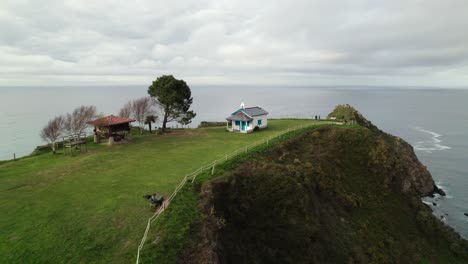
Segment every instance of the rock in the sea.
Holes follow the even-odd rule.
[[[464,215],[468,217],[468,213],[464,213]]]
[[[434,198],[434,194],[436,194],[436,193],[442,196],[446,196],[445,192],[434,183],[433,184],[434,188],[433,186],[432,192],[428,193],[427,196],[433,198]]]
[[[442,196],[446,196],[446,194],[441,188],[437,187],[438,186],[434,184],[434,188],[433,191],[434,195],[436,193]]]
[[[437,206],[437,203],[433,202],[433,204],[432,202],[433,206]]]

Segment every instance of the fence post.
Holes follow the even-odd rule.
[[[193,184],[195,180],[197,175],[199,174],[197,172],[193,177],[192,182]],[[203,165],[200,169],[200,173],[204,172],[203,171]]]
[[[195,179],[197,175],[198,174],[194,174],[193,178],[192,179],[191,183],[194,183]]]
[[[211,173],[211,175],[214,175],[215,165],[216,165],[216,161],[214,161]]]
[[[14,161],[16,161],[16,153],[14,153],[13,158],[14,156]]]

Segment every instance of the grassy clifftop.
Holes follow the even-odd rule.
[[[147,134],[142,136],[135,135],[131,143],[112,146],[90,146],[89,151],[73,157],[46,153],[0,164],[0,263],[134,263],[136,250],[145,227],[147,218],[154,213],[141,195],[157,191],[168,197],[186,174],[215,159],[221,158],[235,150],[295,126],[313,124],[312,120],[272,120],[269,124],[269,128],[256,133],[246,135],[226,132],[224,127],[180,130],[164,135]]]
[[[384,133],[380,130],[368,120],[360,113],[354,108],[351,106],[347,104],[344,105],[337,105],[332,112],[327,115],[327,119],[335,118],[339,120],[356,122],[358,124],[363,127],[367,128],[375,132],[377,132]]]

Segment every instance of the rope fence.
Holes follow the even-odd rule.
[[[167,200],[163,202],[162,206],[148,219],[145,231],[141,241],[138,247],[137,253],[136,264],[139,264],[140,253],[145,243],[152,223],[157,220],[164,210],[168,207],[171,202],[188,181],[192,183],[196,180],[196,177],[206,171],[211,170],[211,174],[213,176],[216,164],[219,164],[235,157],[242,153],[246,153],[250,149],[254,148],[263,144],[269,145],[271,140],[278,138],[283,135],[296,130],[308,127],[313,126],[313,124],[309,125],[301,125],[291,128],[289,128],[274,135],[263,139],[253,143],[245,147],[236,150],[228,154],[221,158],[201,167],[195,171],[186,175]]]

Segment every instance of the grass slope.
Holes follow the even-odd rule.
[[[146,220],[152,213],[142,195],[156,190],[168,196],[186,173],[193,171],[200,166],[248,144],[272,135],[293,126],[313,123],[309,120],[271,120],[267,130],[247,135],[225,132],[223,128],[194,129],[162,136],[150,135],[135,137],[131,144],[111,146],[91,146],[89,152],[73,157],[59,155],[45,154],[24,158],[14,162],[4,162],[0,164],[0,255],[4,263],[126,263],[134,261],[136,249],[145,227]]]
[[[140,255],[140,263],[176,263],[178,258],[181,264],[188,261],[179,259],[183,249],[193,247],[187,245],[193,237],[194,228],[193,227],[200,224],[200,210],[199,206],[200,200],[200,189],[202,184],[211,178],[216,177],[233,170],[242,165],[243,162],[255,159],[259,153],[264,153],[273,146],[281,142],[283,142],[311,129],[323,126],[327,123],[322,123],[314,126],[296,130],[282,135],[270,141],[269,145],[262,144],[247,152],[243,152],[234,158],[217,165],[213,177],[210,171],[203,173],[197,177],[194,184],[186,184],[176,197],[169,208],[159,218],[151,227],[146,243]],[[209,263],[209,260],[204,260],[199,263]]]

